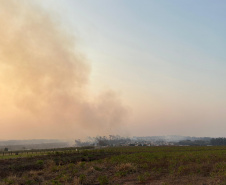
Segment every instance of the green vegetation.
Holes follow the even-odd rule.
[[[219,146],[224,145],[226,145],[226,138],[213,138],[210,140],[210,144],[213,145]]]
[[[1,152],[0,153],[0,159],[20,158],[24,158],[37,156],[46,155],[58,154],[73,153],[85,152],[87,150],[93,149],[93,147],[73,147],[69,148],[64,148],[52,149],[32,150],[13,151],[8,151],[8,148]]]
[[[181,147],[169,146],[162,146],[160,147],[113,147],[88,150],[84,149],[79,151],[74,150],[68,151],[69,150],[51,152],[39,155],[35,155],[28,157],[5,159],[0,160],[0,185],[17,184],[104,184],[123,184],[125,183],[134,184],[138,183],[143,184],[147,183],[160,184],[225,184],[226,180],[226,146],[185,146]]]
[[[104,185],[109,184],[109,181],[107,176],[100,176],[99,178],[98,176],[98,180],[100,184],[100,185]]]

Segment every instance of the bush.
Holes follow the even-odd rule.
[[[37,165],[42,166],[44,165],[44,161],[42,160],[37,160],[36,163]]]
[[[86,175],[82,174],[79,176],[79,179],[80,183],[84,183],[84,182],[86,179]]]
[[[102,169],[100,167],[96,166],[92,167],[97,171],[102,171]]]
[[[138,176],[138,181],[142,183],[146,181],[147,181],[148,178],[150,174],[147,172],[145,172],[145,173]]]
[[[109,181],[107,176],[100,176],[99,178],[98,176],[98,180],[100,184],[101,185],[105,185],[109,184]]]

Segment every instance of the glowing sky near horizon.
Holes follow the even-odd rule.
[[[125,0],[95,0],[48,0],[44,1],[32,0],[36,5],[41,7],[52,16],[55,22],[59,23],[65,31],[75,36],[76,40],[76,46],[84,56],[87,63],[91,66],[88,84],[89,98],[94,99],[101,92],[112,89],[120,98],[127,110],[127,117],[122,124],[124,131],[118,133],[130,136],[135,135],[145,136],[150,135],[179,135],[225,137],[226,121],[226,57],[225,53],[226,45],[226,2],[206,0],[197,1],[193,0],[188,1],[172,0],[147,1]],[[25,138],[57,138],[58,131],[51,135],[47,130],[43,135],[28,134]],[[24,123],[23,134],[32,130],[32,126],[27,127]],[[9,133],[15,125],[4,126]],[[5,114],[11,114],[8,110],[4,110]],[[5,134],[3,139],[11,139]],[[70,138],[75,134],[70,132]],[[107,128],[108,135],[111,128]],[[5,117],[1,120],[7,122]],[[62,133],[59,138],[64,138]],[[19,135],[17,139],[23,137]],[[5,107],[7,108],[7,101]]]

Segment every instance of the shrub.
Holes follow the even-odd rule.
[[[142,183],[146,181],[147,181],[147,180],[150,175],[148,172],[143,173],[145,174],[140,174],[138,177],[138,181]]]
[[[101,185],[105,185],[109,184],[109,181],[107,176],[100,176],[99,178],[98,176],[98,180],[100,184]]]
[[[61,185],[61,183],[57,180],[51,180],[52,184],[55,185]]]
[[[85,166],[85,162],[79,162],[78,165],[82,168],[86,167]]]
[[[42,166],[44,165],[44,161],[42,160],[37,160],[36,163],[37,165]]]
[[[86,175],[82,174],[79,176],[79,179],[80,183],[84,183],[84,182],[86,179]]]
[[[117,166],[116,167],[116,171],[134,171],[135,169],[134,165],[131,163],[123,163]]]
[[[116,176],[121,176],[119,177],[125,176],[129,173],[132,173],[136,171],[136,170],[135,166],[131,163],[123,163],[121,164],[120,164],[116,166]]]
[[[102,171],[102,169],[101,168],[97,166],[93,166],[93,168],[97,171]]]

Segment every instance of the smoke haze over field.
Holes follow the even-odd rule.
[[[28,0],[0,0],[0,132],[0,139],[70,139],[83,138],[87,136],[94,137],[101,135],[144,136],[180,135],[202,137],[226,137],[226,97],[226,61],[225,55],[226,31],[226,2],[222,1],[216,3],[210,0],[202,1],[191,0],[187,1],[174,0],[150,1],[112,0],[108,1],[104,0],[93,1],[87,0]]]
[[[126,110],[115,93],[111,91],[106,92],[95,98],[88,93],[90,68],[84,56],[80,54],[76,45],[76,40],[72,34],[68,33],[60,27],[58,22],[51,18],[51,15],[40,8],[27,1],[0,1],[0,23],[1,21],[0,38],[0,100],[1,104],[0,111],[1,115],[0,120],[1,126],[0,135],[1,139],[34,138],[70,138],[114,132],[114,128],[119,127],[125,116]]]

